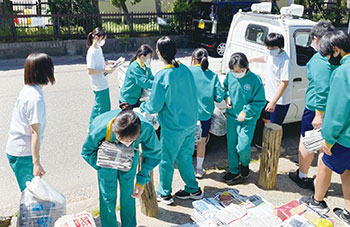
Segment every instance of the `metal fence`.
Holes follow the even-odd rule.
[[[133,13],[127,14],[118,13],[116,14],[75,14],[35,15],[16,15],[12,16],[6,15],[0,15],[0,41],[37,40],[64,39],[85,38],[88,33],[98,26],[102,26],[109,36],[115,37],[118,36],[137,36],[149,34],[182,34],[191,30],[192,15],[187,13],[163,13],[159,14],[153,13]]]

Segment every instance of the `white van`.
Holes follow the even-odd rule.
[[[308,85],[308,81],[306,75],[306,64],[316,51],[310,46],[312,40],[309,35],[311,28],[317,23],[300,18],[303,12],[303,6],[293,5],[281,8],[281,15],[273,15],[268,13],[271,9],[271,3],[260,3],[252,6],[253,12],[240,12],[234,15],[231,25],[226,43],[226,49],[222,60],[221,73],[225,75],[228,71],[228,63],[231,55],[236,52],[242,52],[249,58],[267,55],[267,51],[264,45],[264,40],[267,34],[273,32],[279,33],[283,35],[285,40],[285,45],[284,49],[289,56],[292,62],[292,81],[289,81],[293,91],[292,102],[284,123],[300,121],[305,105],[305,93]],[[260,76],[264,83],[266,76],[265,67],[265,63],[251,63],[250,70]],[[225,76],[221,76],[221,80]]]

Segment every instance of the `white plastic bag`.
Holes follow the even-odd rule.
[[[141,112],[140,108],[134,108],[133,111],[139,113],[150,122],[155,130],[158,130],[159,129],[158,114],[150,114],[145,112]]]
[[[216,136],[224,136],[226,133],[227,127],[226,118],[224,115],[216,105],[215,106],[214,113],[213,113],[211,122],[210,133]]]
[[[64,215],[66,210],[66,200],[64,196],[50,185],[46,181],[39,177],[34,177],[31,182],[27,182],[27,187],[22,193],[21,197],[19,215],[18,221],[20,226],[31,227],[52,227],[57,219]]]
[[[115,70],[117,73],[118,80],[119,84],[119,88],[121,88],[122,87],[124,82],[127,69],[127,67],[126,67],[123,65],[119,67]]]
[[[91,214],[87,212],[82,212],[75,215],[68,215],[64,216],[57,220],[54,227],[96,227],[96,225],[93,218]]]
[[[196,125],[194,136],[195,136],[195,140],[196,142],[200,142],[202,137],[202,130],[201,123],[199,120]]]
[[[324,142],[324,141],[323,137],[322,139],[321,128],[317,129],[316,129],[308,131],[305,132],[305,135],[306,136],[302,137],[302,141],[305,147],[309,153],[316,153],[321,150]]]

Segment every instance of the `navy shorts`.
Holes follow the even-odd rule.
[[[211,117],[209,120],[203,121],[199,121],[201,122],[202,134],[202,138],[206,138],[208,136],[211,125]]]
[[[276,105],[275,110],[274,112],[269,112],[265,111],[266,105],[267,107],[268,101],[263,110],[263,111],[262,115],[263,119],[270,120],[271,123],[275,123],[279,125],[282,125],[285,118],[287,114],[290,104],[286,105]]]
[[[343,146],[337,143],[332,147],[331,151],[333,155],[329,156],[326,154],[323,155],[322,160],[326,166],[332,170],[333,171],[339,174],[343,174],[346,170],[350,170],[350,148],[346,147]]]
[[[305,134],[305,132],[308,131],[312,130],[315,128],[312,126],[312,122],[315,116],[315,111],[312,111],[306,108],[305,108],[304,112],[302,116],[301,127],[301,134],[304,138]]]

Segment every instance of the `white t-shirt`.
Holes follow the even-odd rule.
[[[103,53],[101,47],[96,48],[92,45],[88,50],[86,58],[87,64],[87,68],[89,68],[97,70],[104,70],[105,68],[105,61]],[[101,74],[89,75],[90,79],[91,86],[93,91],[100,91],[109,88],[108,81],[106,77],[103,73]]]
[[[291,76],[292,64],[288,55],[284,51],[276,57],[269,55],[265,57],[266,65],[266,76],[267,74],[265,85],[265,92],[267,101],[271,101],[275,96],[279,86],[280,86],[281,81],[291,81]],[[285,91],[276,104],[282,105],[286,105],[291,103],[292,97],[292,87],[290,82]]]
[[[40,138],[40,142],[42,142],[43,137],[46,124],[46,110],[44,98],[43,93],[41,89],[38,85],[25,85],[22,89],[17,100],[12,114],[12,118],[10,127],[8,140],[6,150],[7,153],[13,156],[32,156],[31,145],[31,131],[30,126],[39,122],[41,127]]]

